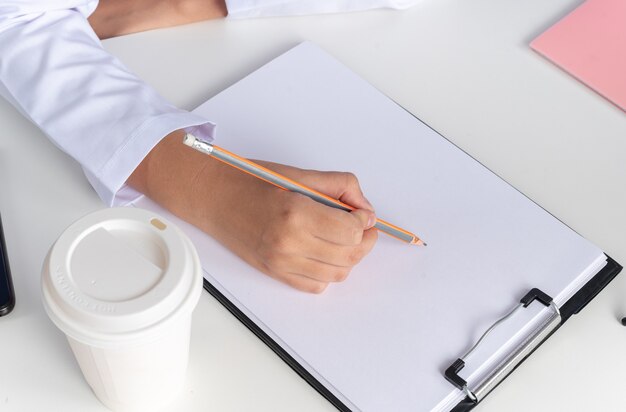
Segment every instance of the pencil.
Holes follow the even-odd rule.
[[[187,133],[184,138],[183,143],[188,146],[198,151],[211,156],[220,161],[258,178],[282,189],[302,194],[318,202],[328,206],[350,212],[356,208],[294,181],[285,176],[270,170],[262,166],[228,151],[218,146],[208,143],[197,138],[191,134]],[[383,220],[377,218],[374,227],[384,233],[412,245],[426,246],[426,243],[421,240],[418,236],[408,231]]]

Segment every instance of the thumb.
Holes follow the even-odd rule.
[[[356,176],[350,173],[336,173],[337,179],[340,183],[337,188],[340,192],[337,197],[341,201],[359,209],[365,209],[373,212],[374,208],[364,195]]]
[[[370,202],[364,196],[358,181],[355,175],[351,173],[341,172],[321,172],[307,171],[309,172],[300,178],[302,183],[331,197],[339,200],[358,209],[365,209],[373,211],[374,209]]]
[[[358,219],[362,226],[363,230],[367,230],[373,227],[376,223],[376,219],[375,215],[372,211],[364,209],[355,209],[350,213]]]

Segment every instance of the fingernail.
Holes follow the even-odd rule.
[[[371,213],[368,218],[367,226],[366,229],[370,229],[371,228],[375,225],[376,221],[375,215],[372,213]]]

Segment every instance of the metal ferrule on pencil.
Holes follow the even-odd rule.
[[[190,134],[185,134],[183,141],[185,145],[189,146],[205,154],[212,155],[214,149],[212,145],[204,141],[199,140],[194,136]]]

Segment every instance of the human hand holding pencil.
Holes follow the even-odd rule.
[[[370,204],[365,198],[355,177],[351,173],[311,171],[267,162],[257,162],[265,167],[355,207],[350,213],[326,206],[298,193],[282,190],[261,180],[189,148],[182,144],[183,132],[174,132],[160,142],[149,154],[130,177],[128,183],[175,214],[206,232],[258,270],[297,289],[320,294],[330,283],[344,281],[353,268],[373,247],[377,238],[377,230],[371,227],[376,220]]]
[[[328,194],[305,185],[275,171],[269,169],[253,161],[243,158],[222,148],[201,140],[190,134],[186,134],[183,141],[188,146],[193,148],[245,173],[249,174],[281,189],[301,194],[310,198],[315,201],[330,207],[349,212],[356,210],[358,208],[335,197],[329,196]],[[374,223],[374,227],[387,234],[407,243],[422,246],[427,246],[419,237],[412,233],[381,219],[376,219]]]
[[[264,232],[258,237],[258,268],[263,272],[298,289],[320,294],[329,284],[344,281],[353,269],[373,248],[378,237],[378,231],[373,228],[376,218],[372,207],[362,194],[356,177],[349,173],[311,171],[269,162],[257,161],[261,165],[284,175],[298,180],[319,190],[355,204],[360,207],[349,213],[328,207],[300,194],[278,189],[257,179],[259,199],[264,198],[266,192],[268,201],[277,203],[255,211],[272,217],[259,228]]]

